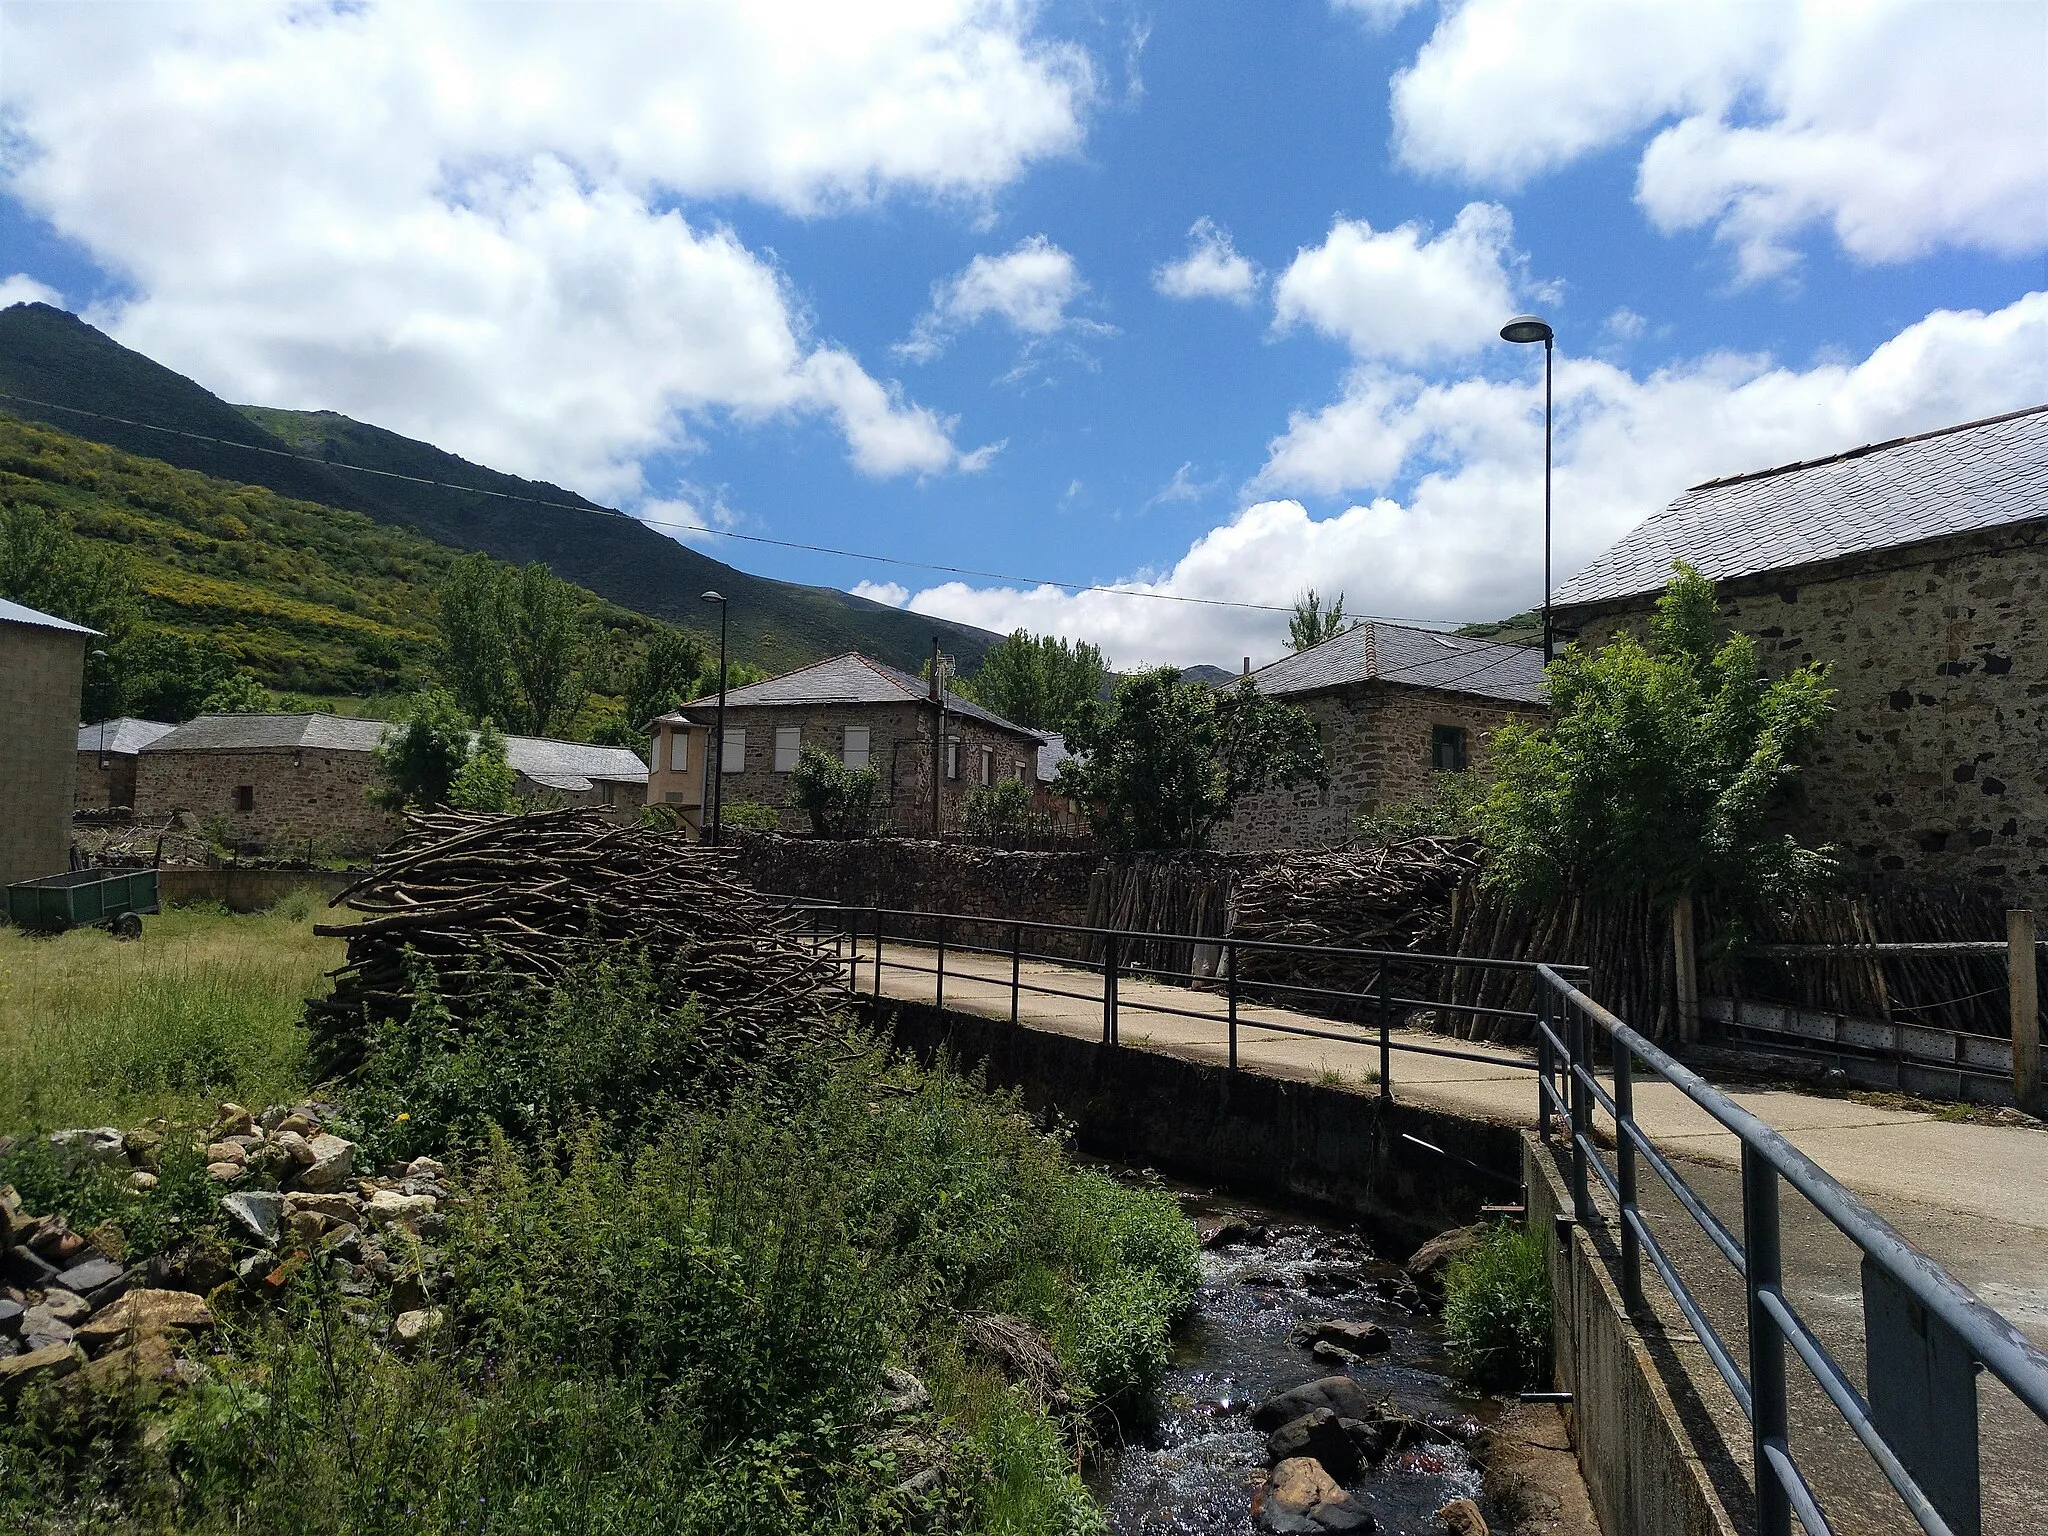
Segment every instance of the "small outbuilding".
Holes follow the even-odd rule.
[[[142,747],[178,728],[174,724],[129,717],[119,717],[78,727],[74,812],[101,812],[133,808],[137,757]]]
[[[73,749],[86,651],[96,631],[10,601],[0,600],[0,886],[61,873],[68,869],[74,784]]]

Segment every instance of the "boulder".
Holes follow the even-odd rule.
[[[91,1307],[85,1298],[76,1292],[60,1287],[53,1287],[45,1291],[42,1301],[24,1312],[23,1331],[31,1331],[35,1319],[41,1317],[72,1325],[82,1322],[91,1315]]]
[[[25,1245],[17,1245],[0,1254],[0,1281],[32,1289],[43,1288],[56,1281],[59,1272],[56,1267],[42,1258]]]
[[[21,1318],[26,1309],[22,1303],[0,1296],[0,1336],[18,1332]]]
[[[304,1135],[294,1131],[280,1130],[275,1137],[272,1145],[281,1151],[284,1161],[291,1167],[308,1167],[316,1158],[311,1145]]]
[[[887,1417],[903,1417],[923,1411],[931,1402],[929,1391],[914,1374],[888,1366],[882,1372],[878,1403],[878,1414]]]
[[[447,1174],[447,1168],[435,1158],[422,1156],[412,1160],[407,1166],[406,1171],[408,1177],[444,1180]]]
[[[137,1169],[129,1175],[127,1182],[129,1188],[138,1193],[145,1193],[156,1188],[159,1182],[158,1174],[142,1169]]]
[[[33,1381],[53,1381],[77,1371],[86,1361],[82,1351],[69,1342],[60,1342],[0,1360],[0,1401],[10,1397]]]
[[[1469,1498],[1459,1498],[1436,1510],[1436,1517],[1449,1536],[1489,1536],[1489,1528],[1476,1504]]]
[[[1307,1344],[1326,1343],[1361,1357],[1383,1353],[1391,1349],[1391,1340],[1385,1329],[1376,1323],[1333,1320],[1310,1324],[1296,1336]]]
[[[267,1243],[274,1241],[278,1233],[284,1205],[284,1198],[276,1192],[251,1190],[232,1193],[221,1198],[220,1206],[232,1225],[256,1241]]]
[[[160,1132],[147,1128],[136,1128],[127,1132],[123,1139],[124,1151],[129,1161],[138,1168],[150,1169],[156,1166],[163,1137]]]
[[[1352,1351],[1322,1339],[1318,1339],[1311,1346],[1310,1352],[1316,1360],[1327,1365],[1343,1368],[1363,1363],[1363,1357]]]
[[[1344,1376],[1328,1376],[1274,1395],[1254,1408],[1250,1418],[1254,1427],[1268,1432],[1320,1408],[1330,1410],[1335,1417],[1370,1422],[1379,1416],[1377,1407],[1356,1383]]]
[[[76,1341],[92,1355],[109,1345],[167,1332],[188,1333],[213,1328],[214,1316],[203,1298],[185,1291],[143,1289],[130,1292],[77,1328]]]
[[[0,1251],[20,1240],[21,1231],[27,1222],[18,1193],[12,1185],[0,1185]]]
[[[204,1149],[203,1158],[209,1165],[220,1162],[245,1163],[248,1159],[248,1150],[237,1142],[222,1140],[210,1144]]]
[[[140,1404],[150,1404],[184,1384],[185,1374],[168,1335],[158,1333],[139,1337],[133,1342],[108,1351],[84,1366],[77,1377],[66,1389],[126,1398]]]
[[[91,1293],[120,1279],[124,1271],[122,1264],[97,1253],[89,1254],[63,1270],[58,1282],[64,1289],[83,1295]]]
[[[152,1288],[206,1293],[234,1278],[233,1254],[216,1240],[192,1239],[174,1249],[155,1255],[147,1265],[146,1283]]]
[[[222,1102],[219,1106],[219,1118],[209,1135],[209,1140],[220,1140],[229,1136],[253,1134],[255,1128],[254,1116],[247,1108],[230,1102]]]
[[[303,1139],[316,1134],[317,1126],[309,1116],[300,1112],[293,1112],[285,1115],[275,1124],[274,1131],[278,1136],[293,1135]]]
[[[285,1208],[288,1213],[304,1211],[315,1213],[330,1221],[359,1224],[361,1219],[361,1202],[356,1197],[343,1193],[320,1194],[304,1192],[295,1192],[285,1196]]]
[[[1301,1457],[1313,1458],[1340,1481],[1356,1475],[1361,1461],[1359,1452],[1336,1414],[1326,1408],[1318,1408],[1273,1430],[1267,1440],[1267,1459],[1274,1464]]]
[[[237,1182],[246,1176],[248,1170],[242,1162],[216,1161],[207,1164],[206,1168],[209,1178],[216,1182],[225,1184]]]
[[[86,1162],[109,1164],[124,1164],[128,1161],[125,1143],[125,1133],[117,1127],[93,1127],[57,1131],[50,1134],[48,1142],[62,1154],[64,1162],[74,1167]]]
[[[1451,1260],[1468,1251],[1484,1238],[1490,1229],[1486,1224],[1480,1223],[1440,1234],[1417,1249],[1404,1266],[1404,1270],[1417,1287],[1432,1295],[1441,1295],[1443,1272]]]
[[[1320,1463],[1310,1457],[1296,1457],[1277,1464],[1255,1507],[1260,1528],[1277,1536],[1320,1536],[1326,1532],[1373,1532],[1377,1526],[1369,1511],[1352,1499]]]
[[[415,1350],[443,1327],[446,1315],[440,1307],[404,1311],[394,1321],[391,1334],[392,1341],[402,1350]]]
[[[1231,1247],[1256,1245],[1263,1241],[1267,1229],[1238,1216],[1208,1218],[1197,1223],[1201,1247],[1212,1250]]]
[[[297,1185],[300,1190],[315,1193],[327,1193],[340,1190],[348,1180],[354,1167],[355,1144],[339,1137],[323,1133],[312,1137],[309,1142],[312,1161],[300,1169],[297,1176]]]
[[[434,1212],[438,1203],[433,1196],[405,1194],[395,1190],[379,1190],[366,1202],[365,1213],[373,1226],[380,1230],[395,1224],[411,1224]]]

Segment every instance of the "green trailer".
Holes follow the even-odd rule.
[[[78,926],[103,925],[118,937],[140,936],[142,914],[159,912],[158,874],[154,868],[135,869],[87,869],[11,885],[7,889],[7,917],[22,929],[53,934]]]

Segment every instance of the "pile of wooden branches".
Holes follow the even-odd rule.
[[[1236,937],[1304,945],[1444,953],[1454,892],[1478,875],[1480,850],[1472,840],[1455,837],[1424,837],[1367,851],[1294,856],[1246,870],[1237,885],[1233,931]],[[1377,983],[1378,965],[1364,957],[1247,949],[1238,960],[1242,978],[1367,992]]]
[[[431,970],[434,987],[456,1018],[511,983],[544,990],[558,985],[604,950],[646,955],[666,995],[696,994],[742,1050],[800,1037],[837,1038],[833,1014],[848,998],[843,969],[805,942],[787,909],[734,880],[725,862],[661,833],[615,825],[584,809],[506,817],[438,813],[409,817],[409,832],[333,902],[364,915],[359,923],[315,928],[348,944],[331,997],[307,1005],[318,1060],[325,1071],[346,1072],[359,1063],[371,1023],[408,1015],[418,966]]]

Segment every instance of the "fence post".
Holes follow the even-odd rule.
[[[1387,961],[1382,958],[1376,978],[1376,1005],[1379,1047],[1379,1096],[1383,1104],[1390,1103],[1391,1096],[1390,1010]]]
[[[1682,894],[1675,899],[1672,911],[1676,988],[1678,1037],[1681,1044],[1694,1044],[1700,1039],[1700,1018],[1697,961],[1693,903],[1691,894]]]
[[[1630,1134],[1633,1124],[1632,1078],[1633,1058],[1630,1048],[1617,1041],[1612,1042],[1617,1161],[1620,1196],[1621,1248],[1624,1305],[1632,1314],[1643,1308],[1640,1243],[1634,1223],[1638,1207],[1636,1149]]]
[[[1226,937],[1224,941],[1227,984],[1229,1070],[1234,1073],[1238,1066],[1238,1013],[1239,1001],[1237,967],[1237,949],[1234,941]]]
[[[875,933],[875,942],[874,965],[875,983],[874,994],[879,999],[883,994],[883,919],[882,910],[878,904],[874,907]]]
[[[2016,1105],[2024,1112],[2039,1113],[2042,1108],[2041,1043],[2037,982],[2035,913],[2031,910],[2008,911],[2008,949],[2014,1088]]]
[[[1590,1225],[1595,1216],[1589,1191],[1588,1144],[1590,1140],[1590,1097],[1582,1074],[1590,1074],[1592,1025],[1581,1007],[1573,1006],[1569,1009],[1568,1095],[1572,1160],[1574,1216],[1582,1225]]]
[[[945,956],[947,929],[947,921],[945,915],[940,915],[937,920],[936,941],[935,995],[934,1008],[943,1011],[943,993],[945,974]]]
[[[1789,1456],[1789,1417],[1784,1365],[1785,1339],[1761,1301],[1764,1292],[1778,1293],[1782,1280],[1777,1174],[1758,1149],[1745,1141],[1741,1155],[1749,1360],[1754,1478],[1758,1536],[1792,1536],[1791,1502],[1771,1453]]]
[[[1021,923],[1013,921],[1011,952],[1012,967],[1011,982],[1011,1006],[1010,1021],[1013,1028],[1019,1021],[1021,946]]]
[[[1540,1139],[1546,1143],[1552,1140],[1551,1112],[1546,1088],[1554,1088],[1556,1069],[1553,1049],[1549,1034],[1552,1018],[1551,989],[1540,975],[1536,981],[1538,1022],[1537,1044],[1538,1062],[1537,1127]]]
[[[1115,979],[1118,967],[1118,950],[1116,933],[1110,932],[1104,937],[1103,965],[1103,1045],[1115,1045],[1116,1025]]]

